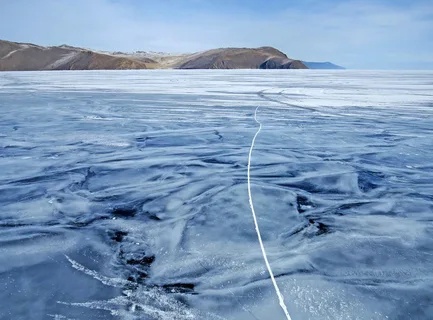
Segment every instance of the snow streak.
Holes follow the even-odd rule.
[[[268,260],[267,255],[262,239],[256,216],[252,199],[250,177],[250,172],[252,152],[254,147],[255,141],[261,130],[262,126],[261,122],[257,121],[257,112],[260,107],[257,107],[254,115],[254,119],[259,125],[259,127],[253,138],[250,149],[248,158],[247,175],[248,192],[249,198],[249,202],[253,218],[258,239],[261,249],[263,257],[265,263],[273,284],[276,293],[278,297],[280,306],[282,309],[287,319],[287,320],[291,320],[291,318],[284,301],[284,297],[281,293]]]

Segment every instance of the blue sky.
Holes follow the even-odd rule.
[[[193,52],[218,47],[244,47],[273,46],[285,52],[288,56],[308,61],[331,61],[349,68],[392,69],[433,69],[433,1],[417,0],[347,0],[196,0],[18,0],[0,0],[0,39],[49,45],[67,44],[102,50],[134,51],[138,50],[180,52]]]

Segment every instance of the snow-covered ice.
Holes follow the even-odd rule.
[[[0,72],[0,276],[0,319],[285,319],[262,255],[249,205],[247,167],[252,140],[259,127],[254,114],[262,126],[251,155],[251,194],[267,257],[292,319],[431,319],[433,288],[433,152],[433,72],[398,71],[229,70],[219,71],[143,70],[139,71]]]

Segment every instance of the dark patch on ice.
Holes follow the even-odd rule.
[[[148,267],[154,262],[155,258],[156,257],[154,255],[148,256],[144,256],[138,258],[134,258],[128,259],[126,261],[127,264],[132,265],[140,265]]]
[[[115,263],[119,268],[119,270],[128,281],[139,284],[144,284],[148,276],[150,268],[152,264],[155,260],[155,255],[149,253],[149,249],[145,243],[138,242],[132,241],[135,240],[129,237],[125,239],[123,235],[120,244],[119,248],[117,252],[117,262]]]
[[[196,294],[198,293],[194,293],[195,285],[191,283],[174,283],[172,284],[166,284],[162,285],[162,289],[163,288],[169,292],[174,293],[185,293]]]
[[[124,194],[110,194],[112,195],[104,196],[95,196],[92,200],[92,201],[97,202],[101,202],[101,203],[113,201],[114,202],[119,202],[125,198]]]
[[[223,137],[218,130],[214,130],[214,134],[217,136],[220,141],[224,140],[223,139]]]
[[[281,273],[281,274],[274,275],[275,278],[279,278],[287,276],[292,276],[298,274],[311,274],[316,272],[317,270],[313,267],[311,265],[311,268],[301,268],[293,270],[293,271]],[[270,278],[269,276],[268,278]]]
[[[3,228],[15,228],[27,226],[30,224],[21,223],[5,222],[4,223],[0,223],[0,227]]]
[[[148,275],[146,272],[138,271],[137,272],[132,274],[127,277],[127,280],[133,283],[138,284],[143,284],[148,277]]]
[[[114,207],[111,214],[117,217],[129,218],[134,217],[137,213],[138,209],[134,207],[132,208],[124,207],[126,208],[118,207]]]
[[[355,202],[347,203],[339,205],[329,208],[325,209],[327,210],[321,213],[324,215],[330,215],[343,216],[347,214],[352,210],[363,206],[369,203],[368,201],[362,201],[358,202]]]
[[[295,268],[292,270],[284,272],[277,274],[274,275],[274,278],[282,278],[288,276],[293,276],[299,274],[311,274],[316,273],[319,271],[311,264],[307,264],[309,265],[305,267]],[[267,276],[263,278],[264,277],[256,277],[252,279],[252,280],[245,283],[244,282],[244,286],[247,286],[254,283],[264,281],[270,280],[270,276],[267,272],[266,274]]]
[[[317,236],[329,233],[330,232],[330,228],[328,226],[321,222],[318,222],[313,219],[309,219],[309,223],[317,228],[318,231],[316,233]]]
[[[149,139],[149,137],[145,136],[147,137],[140,137],[135,139],[137,148],[140,150],[146,147],[147,146],[147,142]]]
[[[128,233],[124,231],[116,230],[118,231],[113,231],[109,232],[110,237],[113,241],[118,242],[122,242],[124,238],[124,237],[128,235]]]
[[[147,212],[146,212],[149,219],[152,220],[157,221],[161,221],[162,219],[155,214],[154,214]]]
[[[221,159],[213,158],[202,158],[201,161],[205,163],[212,164],[229,165],[235,165],[236,163],[237,162],[229,161],[225,161]]]
[[[303,213],[315,207],[315,206],[306,196],[299,194],[298,193],[296,197],[297,209],[299,213]]]
[[[338,208],[338,210],[349,210],[353,208],[357,208],[361,206],[366,204],[366,202],[351,202],[353,203],[348,203],[340,205]]]

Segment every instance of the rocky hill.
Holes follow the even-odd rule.
[[[151,59],[144,60],[135,59],[131,57],[123,57],[95,52],[90,50],[63,45],[63,46],[44,47],[32,44],[22,43],[18,43],[0,40],[0,71],[22,71],[45,70],[91,70],[114,69],[147,69],[146,63],[154,63]]]
[[[216,49],[198,53],[185,57],[184,61],[177,66],[179,69],[308,69],[301,61],[290,59],[282,52],[272,47],[261,47],[259,48],[228,48]]]
[[[45,70],[92,70],[143,69],[163,69],[167,68],[184,69],[305,69],[309,68],[301,61],[292,59],[282,52],[272,47],[248,48],[221,48],[190,54],[183,54],[175,55],[159,53],[147,54],[143,52],[137,52],[132,54],[119,52],[100,52],[66,45],[46,47],[28,43],[20,43],[0,40],[0,71],[22,71]]]

